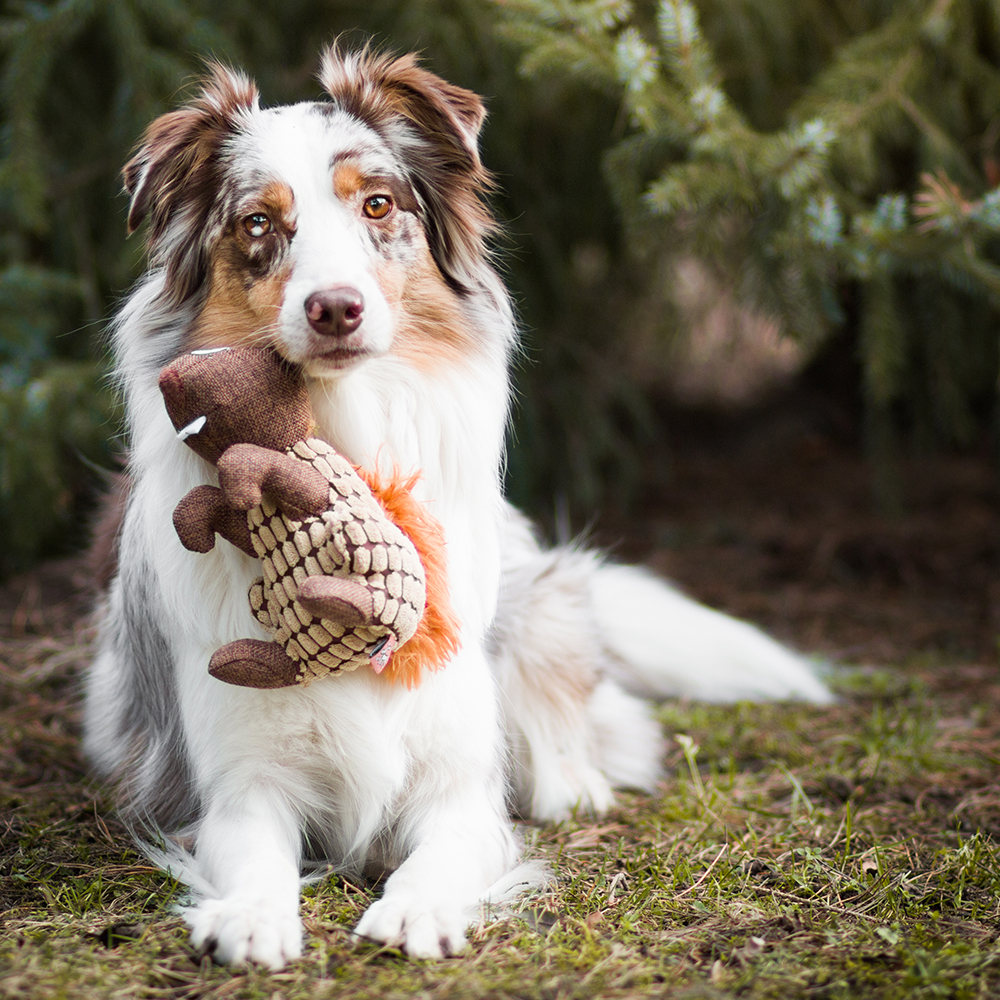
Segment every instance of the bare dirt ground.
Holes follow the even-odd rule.
[[[881,517],[872,501],[872,471],[857,450],[809,433],[759,439],[723,433],[675,449],[666,486],[646,495],[641,518],[604,520],[596,534],[617,558],[647,563],[704,602],[759,623],[800,649],[855,663],[897,664],[919,654],[996,664],[1000,614],[1000,473],[985,455],[900,460],[898,467],[902,516]]]

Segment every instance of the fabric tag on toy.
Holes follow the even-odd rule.
[[[376,646],[371,656],[370,660],[372,667],[376,674],[380,674],[386,666],[392,653],[396,647],[396,642],[395,638],[392,634],[388,634]]]

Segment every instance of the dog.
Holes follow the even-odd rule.
[[[117,538],[117,567],[99,607],[98,647],[86,687],[84,747],[98,775],[116,785],[122,814],[161,845],[148,851],[191,885],[193,902],[185,911],[194,944],[224,963],[256,962],[275,969],[300,956],[304,940],[298,909],[301,872],[311,859],[345,872],[392,873],[356,928],[357,935],[429,959],[457,953],[481,902],[503,900],[544,878],[537,865],[523,862],[512,815],[543,821],[610,807],[615,786],[656,789],[663,741],[646,698],[831,698],[804,660],[752,627],[700,606],[643,570],[613,565],[578,546],[543,549],[527,521],[502,498],[501,471],[516,328],[511,302],[491,259],[490,179],[476,148],[485,113],[481,99],[422,68],[414,57],[333,48],[322,59],[323,100],[263,109],[252,81],[235,71],[213,64],[194,100],[152,122],[124,173],[130,232],[147,223],[149,268],[120,309],[112,329],[117,378],[126,405],[130,485]],[[213,481],[214,470],[177,439],[156,387],[159,369],[183,352],[238,344],[269,345],[305,372],[320,436],[360,467],[420,472],[414,494],[441,524],[445,535],[451,600],[461,628],[459,653],[411,689],[364,669],[291,688],[265,691],[226,685],[208,676],[210,654],[232,639],[264,635],[249,614],[246,594],[260,563],[221,540],[208,555],[185,551],[171,527],[171,510],[190,488]]]

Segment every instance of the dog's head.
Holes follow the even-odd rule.
[[[185,349],[242,344],[273,345],[287,358],[319,376],[347,369],[371,357],[394,353],[422,365],[473,348],[476,335],[465,316],[462,303],[483,284],[488,267],[486,242],[493,225],[482,199],[491,182],[478,157],[477,138],[485,114],[481,99],[419,67],[414,56],[395,58],[366,52],[345,55],[334,46],[324,56],[320,78],[331,100],[262,110],[254,84],[240,74],[215,65],[195,101],[154,121],[124,173],[131,231],[147,219],[151,260],[165,272],[165,295],[170,305],[193,304],[196,314]]]

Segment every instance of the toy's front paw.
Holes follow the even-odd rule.
[[[390,893],[369,907],[354,932],[362,937],[401,948],[412,957],[434,959],[457,954],[466,946],[465,934],[468,918],[460,906],[448,903],[431,906],[410,894]]]
[[[237,965],[254,962],[276,970],[302,955],[302,926],[297,913],[284,912],[271,900],[240,897],[230,897],[222,900],[207,900],[184,914],[191,929],[191,940],[196,949],[208,951],[220,964]]]
[[[374,619],[374,602],[370,590],[355,581],[336,576],[311,576],[302,581],[296,597],[303,608],[316,617],[338,622],[348,628],[371,624]]]
[[[238,443],[229,447],[218,459],[219,485],[228,502],[237,509],[246,511],[260,504],[265,493],[291,519],[300,519],[308,514],[318,515],[328,507],[330,495],[330,485],[326,478],[310,465],[285,453],[247,443]]]
[[[251,639],[240,639],[223,646],[212,655],[209,665],[210,676],[233,685],[263,689],[287,687],[300,682],[299,665],[275,642]]]

